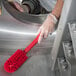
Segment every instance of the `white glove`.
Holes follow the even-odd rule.
[[[54,29],[54,27],[57,22],[57,20],[55,16],[51,14],[49,14],[44,22],[40,28],[39,27],[38,33],[41,32],[40,35],[39,40],[38,38],[38,43],[40,43],[43,38],[47,38],[49,33],[53,33],[52,32]]]

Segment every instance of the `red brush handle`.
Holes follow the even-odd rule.
[[[40,35],[40,32],[35,39],[26,47],[24,51],[27,53],[31,50],[31,48],[35,46],[38,42],[38,39]]]

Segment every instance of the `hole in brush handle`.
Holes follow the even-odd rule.
[[[35,39],[25,48],[24,52],[27,53],[38,43],[38,39],[40,35],[40,32]]]

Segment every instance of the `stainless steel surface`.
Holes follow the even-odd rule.
[[[20,22],[12,17],[8,12],[7,13],[3,7],[2,14],[2,16],[0,16],[0,36],[1,34],[0,39],[0,43],[1,41],[0,48],[2,49],[6,49],[4,50],[8,49],[12,50],[11,49],[23,48],[27,46],[36,36],[37,34],[37,30],[39,29],[40,25],[38,24],[33,23],[31,24],[27,24]],[[42,48],[47,48],[52,47],[49,45],[52,45],[53,41],[52,43],[54,36],[49,36],[48,39],[44,40],[40,45],[37,45],[38,48],[40,46]],[[49,38],[52,37],[51,39]]]
[[[75,56],[73,48],[72,42],[63,42],[63,46],[64,52],[66,59],[68,59]]]
[[[32,57],[28,60],[27,59],[27,63],[26,61],[15,73],[10,74],[5,72],[4,69],[3,65],[7,58],[8,60],[9,56],[0,55],[0,59],[1,57],[0,62],[0,76],[51,76],[51,71],[49,69],[48,62],[47,58],[48,60],[48,56],[41,55],[37,55]]]
[[[68,42],[66,42],[62,45],[64,46],[64,51],[66,59],[67,62],[68,60],[69,65],[68,63],[69,69],[67,70],[70,70],[66,73],[71,73],[67,76],[75,76],[76,72],[76,60],[75,56],[74,49],[72,44]],[[70,55],[68,52],[71,50]],[[69,44],[70,44],[70,45],[69,46]]]
[[[4,6],[3,4],[2,15],[1,17],[0,15],[0,76],[32,76],[75,76],[76,74],[76,60],[75,55],[76,51],[75,49],[76,41],[75,43],[76,35],[75,33],[76,29],[75,22],[74,22],[76,19],[76,14],[75,16],[76,10],[75,8],[76,0],[65,0],[64,6],[63,9],[58,27],[57,33],[55,32],[46,39],[45,39],[40,43],[42,44],[38,44],[33,48],[32,48],[29,54],[31,54],[31,57],[15,72],[11,74],[5,72],[4,67],[4,63],[16,50],[17,49],[25,48],[36,36],[37,35],[37,31],[40,26],[40,24],[32,23],[33,22],[26,23],[25,21],[25,23],[21,21],[15,17],[10,13],[11,9],[8,12],[7,8],[3,8],[7,5]],[[17,13],[13,15],[19,15],[19,13],[15,12]],[[23,16],[18,16],[18,18],[21,18]],[[74,24],[71,24],[71,20],[72,22],[73,20]],[[69,27],[68,28],[68,23],[70,23]],[[28,18],[29,20],[29,16],[27,16]],[[32,21],[34,20],[33,18]],[[55,37],[56,34],[56,39]],[[55,38],[55,43],[54,41]],[[53,45],[54,42],[54,47]],[[66,11],[66,15],[65,13]],[[31,18],[30,19],[31,21]]]
[[[74,20],[72,21],[71,21],[68,23],[69,29],[70,32],[73,45],[74,53],[76,58],[76,21]]]
[[[71,76],[71,69],[69,68],[71,68],[68,61],[67,61],[63,58],[58,58],[57,61],[58,59],[58,64],[60,72],[60,76]]]
[[[39,23],[39,24],[43,23],[43,22],[46,18],[47,14],[29,14],[24,12],[24,13],[18,11],[14,8],[12,7],[8,1],[9,0],[2,0],[2,1],[4,5],[4,6],[9,13],[14,17],[20,21],[26,23],[26,22],[29,23],[33,22],[34,23]],[[8,9],[9,8],[11,9]]]
[[[37,44],[31,51],[32,55],[32,57],[27,60],[28,61],[24,63],[15,73],[11,74],[8,73],[4,71],[4,66],[3,68],[4,63],[16,50],[17,49],[25,48],[36,36],[37,35],[37,31],[40,26],[39,24],[31,23],[32,24],[23,23],[19,21],[10,15],[2,5],[2,15],[0,17],[0,76],[49,76],[51,75],[51,71],[49,67],[49,57],[51,50],[54,40],[55,36],[53,33],[53,35],[49,35],[49,37],[45,40],[42,41],[41,44]]]
[[[54,69],[58,68],[57,63],[59,63],[58,66],[59,64],[59,70],[61,75],[59,76],[75,76],[76,74],[76,56],[75,58],[76,50],[76,39],[75,41],[76,37],[76,32],[75,34],[76,26],[76,22],[74,22],[76,19],[76,7],[75,9],[76,5],[76,0],[66,0],[64,4],[64,5],[61,17],[59,24],[59,26],[57,32],[57,33],[54,44],[51,54],[52,59],[51,63],[52,62],[51,64],[52,68],[52,70],[56,70]],[[59,59],[63,60],[60,58],[65,58],[65,60],[69,63],[67,64],[69,67],[68,71],[64,69],[67,67],[60,63],[60,61],[61,60],[57,61]],[[70,42],[70,41],[73,43],[71,45],[73,46],[68,46],[67,43],[64,42]],[[68,27],[68,22],[70,25],[70,27]]]
[[[69,14],[69,11],[71,9],[70,7],[72,7],[71,3],[72,4],[72,1],[75,1],[75,0],[65,0],[65,2],[64,2],[64,6],[62,11],[61,17],[58,25],[57,33],[54,44],[51,54],[52,61],[51,61],[52,63],[51,63],[51,66],[53,71],[55,67],[56,60],[59,54],[61,54],[62,55],[63,54],[63,49],[62,49],[62,39],[65,39],[66,40],[66,37],[64,35],[66,35],[67,32],[66,22],[67,22],[67,19]],[[66,28],[66,31],[65,28]],[[58,52],[61,52],[61,53]],[[67,13],[65,14],[65,13]],[[66,32],[64,33],[64,32]],[[59,50],[61,50],[59,51]],[[61,48],[61,49],[60,49]],[[61,54],[62,53],[62,54]]]

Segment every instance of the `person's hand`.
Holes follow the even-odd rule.
[[[40,43],[43,38],[47,38],[49,33],[53,33],[52,32],[54,29],[55,24],[56,24],[54,19],[55,19],[52,15],[48,15],[46,19],[39,29],[38,32],[39,33],[40,31],[40,36],[38,40],[38,43]]]
[[[13,4],[18,11],[23,12],[24,12],[24,10],[20,4],[19,3],[15,1],[14,3],[13,1]]]
[[[8,0],[8,2],[11,2],[9,3],[19,11],[22,12],[24,12],[24,10],[21,5],[17,2],[12,0]]]

